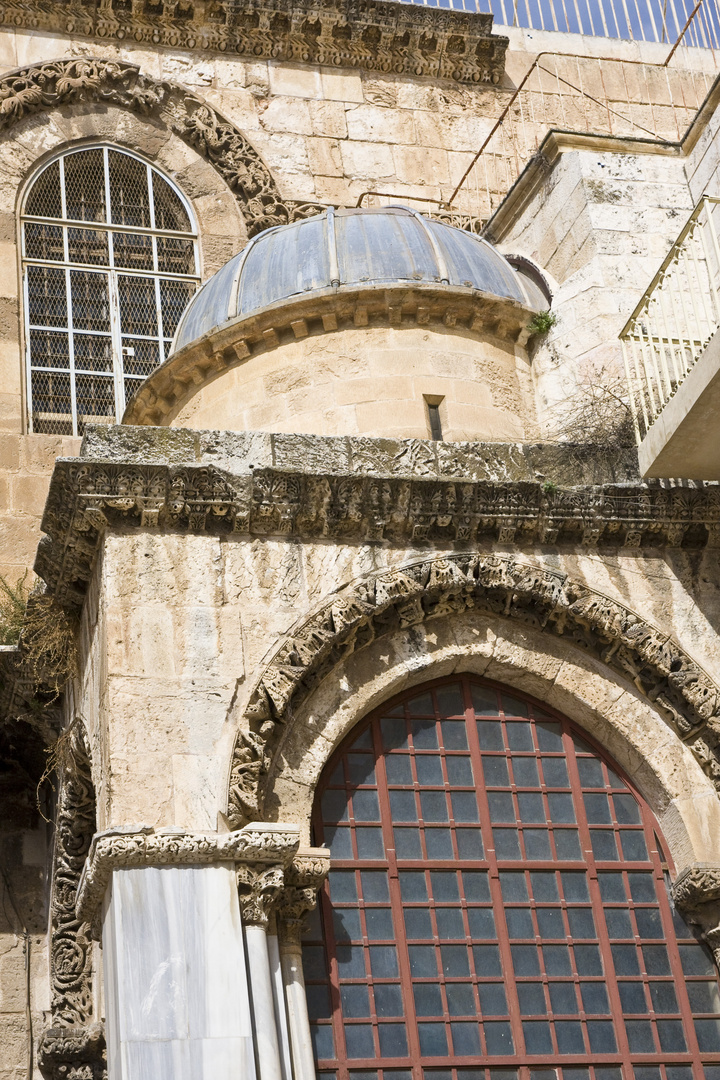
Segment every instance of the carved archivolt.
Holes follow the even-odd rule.
[[[6,130],[27,115],[63,106],[90,102],[107,103],[146,114],[157,113],[173,132],[198,151],[221,175],[235,195],[251,236],[265,229],[315,214],[325,208],[320,205],[283,200],[268,167],[240,131],[205,102],[180,86],[143,75],[137,66],[123,61],[94,58],[74,58],[24,67],[5,75],[0,82],[0,131]]]
[[[642,619],[624,605],[570,579],[561,571],[529,564],[508,555],[467,553],[428,558],[367,577],[340,589],[313,614],[296,625],[266,665],[250,696],[234,748],[229,787],[229,818],[234,826],[260,813],[264,786],[279,727],[290,719],[323,679],[346,657],[382,635],[441,617],[472,610],[519,620],[556,635],[597,658],[624,678],[629,678],[641,694],[659,710],[720,792],[720,689],[672,637]]]

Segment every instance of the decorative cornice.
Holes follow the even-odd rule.
[[[77,913],[86,922],[93,923],[114,870],[132,868],[213,864],[221,862],[247,862],[285,866],[292,860],[299,846],[299,825],[252,822],[239,831],[220,834],[193,833],[171,828],[154,830],[151,826],[133,826],[108,830],[93,837],[87,862],[77,890]]]
[[[309,847],[300,849],[285,873],[285,887],[279,899],[277,907],[277,915],[280,931],[286,944],[300,945],[300,939],[306,915],[315,908],[317,901],[317,893],[324,883],[330,868],[330,854],[326,848],[316,847]]]
[[[247,57],[251,59],[270,59],[453,80],[462,83],[498,85],[503,77],[508,37],[492,35],[492,16],[413,5],[363,0],[218,0],[101,0],[96,4],[74,0],[64,3],[51,0],[5,0],[0,11],[0,21],[6,25],[92,38],[105,42],[128,42]]]
[[[717,965],[720,969],[720,864],[699,863],[689,867],[678,876],[672,887],[672,894],[675,905],[688,922],[699,927],[700,934],[712,951]]]
[[[241,916],[244,925],[252,925],[267,928],[270,914],[277,902],[283,888],[284,878],[283,868],[279,866],[268,867],[263,864],[252,864],[246,863],[237,867],[236,875]]]
[[[206,102],[182,87],[141,74],[137,65],[118,60],[83,57],[57,60],[16,69],[0,78],[0,132],[5,131],[28,115],[64,106],[90,102],[114,105],[144,114],[155,114],[177,135],[209,161],[233,191],[251,236],[267,228],[314,215],[325,208],[317,204],[283,200],[268,167],[242,133]],[[65,17],[54,23],[54,30],[67,19],[69,8],[57,5]]]
[[[456,554],[428,558],[376,573],[339,589],[317,609],[293,627],[262,671],[247,703],[234,751],[229,786],[228,818],[236,826],[262,806],[263,787],[280,727],[291,721],[316,687],[351,654],[385,634],[405,629],[442,616],[453,616],[471,610],[512,619],[562,637],[570,645],[587,652],[631,683],[659,712],[692,753],[720,793],[720,689],[670,635],[653,626],[623,604],[569,578],[566,573],[493,552]]]
[[[244,318],[238,318],[173,355],[146,379],[137,395],[129,403],[122,422],[129,425],[165,425],[203,386],[231,368],[246,363],[254,357],[302,338],[359,327],[447,327],[497,339],[511,345],[524,345],[529,337],[528,324],[534,312],[517,301],[463,286],[400,282],[359,288],[343,286],[314,292],[308,296],[273,304]]]
[[[354,543],[385,542],[412,544],[472,545],[484,540],[510,544],[595,547],[699,547],[720,545],[720,486],[664,488],[637,483],[556,487],[539,481],[467,480],[482,444],[447,444],[440,464],[434,444],[418,440],[326,440],[297,437],[298,452],[328,460],[329,468],[259,467],[235,473],[205,464],[128,464],[77,459],[57,459],[41,528],[48,535],[40,541],[34,569],[65,607],[81,605],[101,538],[107,528],[158,528],[190,533],[327,538]]]

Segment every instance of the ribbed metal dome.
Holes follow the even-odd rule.
[[[180,322],[172,351],[176,352],[232,320],[248,316],[268,306],[315,292],[373,286],[426,283],[471,288],[539,309],[548,305],[537,286],[519,273],[488,243],[475,235],[434,220],[401,206],[372,209],[330,209],[312,218],[267,230],[256,237],[205,284],[189,305]]]

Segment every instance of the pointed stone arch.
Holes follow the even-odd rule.
[[[206,158],[232,190],[247,224],[248,235],[252,236],[268,228],[313,215],[325,208],[316,204],[283,199],[269,169],[258,152],[239,130],[206,102],[178,85],[142,74],[138,66],[121,60],[83,57],[57,60],[16,69],[0,78],[0,133],[5,132],[28,115],[68,105],[88,103],[110,104],[146,115],[154,114],[160,117],[172,131]]]
[[[312,613],[297,622],[265,664],[251,692],[235,742],[229,780],[228,817],[234,828],[262,813],[263,788],[280,735],[320,683],[350,655],[386,634],[423,624],[432,619],[472,611],[518,621],[550,635],[558,636],[633,684],[640,696],[649,702],[691,752],[720,794],[720,689],[676,641],[623,604],[569,578],[564,572],[523,561],[512,555],[466,553],[424,558],[375,573],[341,588]]]

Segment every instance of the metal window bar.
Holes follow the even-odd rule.
[[[127,400],[146,376],[168,356],[177,319],[199,284],[197,235],[187,202],[179,191],[146,162],[114,147],[103,146],[71,151],[44,168],[26,194],[26,206],[47,170],[56,168],[61,217],[52,216],[59,203],[43,189],[48,212],[33,198],[33,213],[22,216],[28,431],[79,435],[88,422],[112,423],[121,420]],[[64,281],[64,324],[42,317],[53,297],[38,298],[29,284],[44,272],[60,271]],[[176,229],[157,226],[155,179],[177,199]],[[66,163],[72,157],[73,209],[69,206]],[[60,340],[66,342],[65,366],[52,365]],[[37,227],[32,237],[32,252],[28,252],[28,228]],[[62,259],[55,238],[57,229],[62,239]],[[113,171],[123,189],[113,189]],[[83,177],[82,154],[86,154],[87,174]],[[102,200],[104,220],[97,220]],[[133,217],[148,223],[132,225]]]
[[[636,436],[641,442],[669,399],[673,396],[720,326],[720,244],[714,214],[719,198],[703,196],[620,334],[624,350],[634,357],[640,352],[643,363],[626,363],[626,376],[633,415],[637,418]]]
[[[667,890],[668,866],[659,831],[648,806],[587,735],[521,696],[472,677],[438,679],[382,706],[347,738],[323,772],[313,812],[314,839],[330,845],[331,869],[318,912],[303,936],[303,958],[316,1060],[324,1080],[354,1080],[368,1069],[377,1080],[394,1080],[394,1069],[413,1070],[414,1080],[458,1080],[494,1080],[500,1067],[505,1080],[531,1080],[550,1066],[554,1080],[621,1080],[664,1080],[700,1080],[703,1065],[718,1061],[719,1050],[700,1052],[692,1019],[720,1009],[712,958],[672,909]],[[693,1014],[695,980],[704,980],[707,998]],[[638,1046],[638,1020],[648,1038]]]

